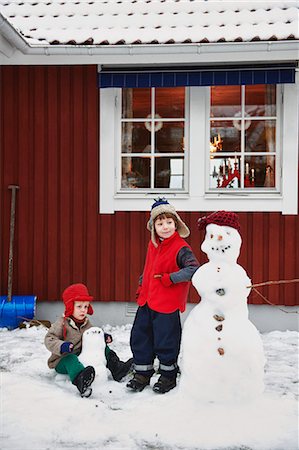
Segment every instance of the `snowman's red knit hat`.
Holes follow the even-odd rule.
[[[75,283],[77,284],[73,284],[66,288],[62,294],[62,298],[65,305],[65,309],[64,316],[67,317],[71,316],[73,314],[74,306],[74,301],[87,301],[91,302],[93,299],[93,297],[89,295],[88,289],[85,285],[80,283]],[[91,316],[93,313],[93,309],[91,305],[89,305],[87,313]]]
[[[209,224],[216,224],[220,226],[226,226],[234,228],[240,233],[241,229],[239,219],[237,213],[222,210],[210,214],[210,215],[202,217],[198,219],[198,225],[199,229],[205,229],[205,227]]]

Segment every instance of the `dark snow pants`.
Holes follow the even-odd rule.
[[[130,344],[134,359],[135,372],[148,376],[154,374],[153,365],[156,356],[159,360],[159,372],[166,377],[171,378],[175,377],[178,371],[177,361],[180,349],[181,335],[182,331],[179,312],[178,310],[172,313],[161,313],[151,310],[147,305],[138,308],[131,333]]]

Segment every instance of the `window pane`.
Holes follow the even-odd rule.
[[[139,123],[133,122],[126,122],[122,124],[122,153],[146,153],[151,151],[151,134],[148,130],[143,122]]]
[[[246,86],[245,91],[245,111],[246,115],[251,116],[272,116],[272,117],[276,115],[276,85],[253,85],[251,86]]]
[[[275,188],[275,156],[260,156],[246,157],[245,162],[245,170],[244,187],[247,188],[258,187],[271,188]]]
[[[221,150],[219,147],[216,151],[231,152],[239,152],[241,147],[241,132],[237,124],[238,123],[234,124],[235,121],[216,121],[212,120],[210,126],[210,139],[211,147],[215,144],[215,140],[221,142]]]
[[[122,90],[122,118],[145,118],[151,114],[151,88],[140,88],[136,89],[132,88],[126,88]]]
[[[212,86],[211,89],[211,117],[241,117],[241,86]]]
[[[275,148],[276,120],[251,120],[253,121],[245,120],[245,152],[275,152]]]
[[[184,169],[184,162],[183,158],[177,158],[164,157],[160,158],[155,158],[155,188],[164,188],[183,189],[184,185],[184,175],[183,177]]]
[[[150,188],[150,158],[134,157],[122,157],[122,173],[121,188]]]
[[[162,124],[162,128],[155,132],[155,151],[159,153],[162,152],[172,153],[175,152],[184,152],[184,122],[164,122],[160,124]]]
[[[178,88],[155,88],[155,113],[164,118],[184,118],[185,114],[185,87],[180,87]]]
[[[235,189],[240,187],[240,173],[239,169],[240,165],[240,159],[237,157],[231,157],[211,156],[210,161],[210,167],[209,180],[210,178],[209,187],[212,188],[218,188]]]

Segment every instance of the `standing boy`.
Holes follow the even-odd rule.
[[[159,360],[159,369],[160,377],[153,387],[154,392],[165,393],[172,389],[176,386],[176,380],[178,369],[177,361],[180,349],[181,333],[180,311],[184,312],[191,279],[199,264],[190,247],[183,238],[187,237],[190,233],[188,228],[177,213],[174,207],[164,198],[159,198],[152,206],[150,217],[147,227],[151,234],[151,239],[149,243],[143,274],[140,279],[140,283],[136,296],[139,307],[137,311],[131,334],[130,343],[134,359],[134,366],[135,372],[134,376],[127,384],[127,388],[137,392],[143,390],[150,382],[151,377],[154,373],[153,364],[156,356]]]

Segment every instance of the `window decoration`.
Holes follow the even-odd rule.
[[[187,155],[185,125],[186,121],[185,114],[185,88],[124,88],[122,92],[121,137],[121,177],[120,192],[135,189],[150,191],[177,190],[184,191],[186,182],[186,159]]]
[[[254,85],[252,86],[219,86],[211,87],[210,120],[210,180],[209,189],[262,190],[276,190],[277,142],[276,143],[277,128],[276,85]]]

